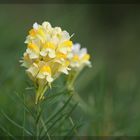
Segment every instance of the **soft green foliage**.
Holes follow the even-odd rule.
[[[47,137],[49,138],[47,139],[51,139],[50,136],[70,136],[77,135],[74,133],[77,133],[77,128],[81,127],[80,126],[80,123],[74,123],[73,118],[72,120],[73,112],[78,104],[72,101],[74,97],[74,95],[72,91],[68,91],[64,90],[58,93],[51,93],[51,95],[47,95],[45,100],[44,100],[38,104],[35,104],[33,99],[24,93],[20,94],[17,93],[13,95],[13,96],[17,97],[18,100],[14,102],[20,106],[20,110],[18,111],[22,110],[22,112],[19,117],[12,119],[14,117],[11,117],[9,113],[5,113],[2,109],[1,112],[1,117],[2,115],[5,123],[7,121],[10,125],[11,123],[11,129],[7,129],[7,125],[5,125],[2,121],[1,124],[1,130],[5,133],[1,134],[4,136],[6,135],[14,137],[15,136],[38,136],[38,139],[42,139],[42,140]]]

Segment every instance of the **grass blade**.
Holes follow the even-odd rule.
[[[66,93],[70,91],[66,90],[63,90],[65,91],[62,91],[53,95],[45,97],[43,100],[44,101],[48,100],[49,99],[54,99],[56,97]]]
[[[10,132],[5,129],[7,128],[5,128],[1,125],[0,124],[0,129],[4,132],[9,136],[15,140],[17,140]]]
[[[23,114],[23,128],[25,128],[25,109],[24,107]],[[24,134],[25,136],[24,132],[25,134],[24,129],[22,133],[23,137],[23,140],[24,140]],[[25,103],[25,96],[23,95],[24,105]]]
[[[76,103],[71,109],[68,113],[66,117],[66,119],[69,118],[69,117],[78,105],[78,103]]]
[[[64,110],[70,101],[72,97],[72,94],[70,97],[62,107],[53,115],[51,115],[53,116],[49,118],[45,123],[46,126],[50,121],[51,121]],[[41,135],[43,128],[43,126],[40,131],[40,135]]]
[[[22,126],[17,123],[13,120],[5,113],[2,111],[1,110],[2,116],[3,114],[5,118],[14,125],[19,128],[24,130],[28,135],[32,136],[33,135],[32,132],[29,131]]]
[[[44,140],[42,139],[46,138],[47,133],[48,133],[55,124],[64,117],[65,114],[64,114],[60,116],[52,123],[52,124],[47,130],[45,133],[45,134],[42,138],[41,140]]]
[[[22,104],[25,108],[27,112],[31,114],[31,115],[35,120],[35,116],[31,109],[27,106],[20,96],[17,94],[19,93],[16,94],[17,96],[20,100]]]
[[[43,128],[44,126],[44,131],[46,132],[48,139],[49,140],[51,140],[51,138],[49,134],[48,132],[47,134],[47,128],[44,123],[43,119],[41,117],[41,121]]]
[[[65,113],[66,114],[65,118],[58,126],[51,134],[50,135],[54,134],[54,131],[56,132],[59,128],[60,130],[60,124],[61,126],[63,122],[64,123],[65,120],[68,119],[76,107],[77,107],[78,103],[76,103],[69,112]]]
[[[41,109],[37,115],[36,119],[36,123],[37,125],[39,121],[42,113],[43,111],[43,109]]]
[[[68,133],[68,134],[65,135],[67,136],[71,136],[74,131],[75,130],[77,125],[75,123],[74,125]]]

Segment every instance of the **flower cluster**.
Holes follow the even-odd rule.
[[[80,44],[78,43],[74,44],[72,47],[72,51],[70,57],[69,55],[70,67],[73,69],[78,69],[79,68],[80,69],[84,67],[85,65],[90,66],[91,66],[91,64],[89,60],[90,59],[90,55],[87,53],[87,49],[85,48],[81,48]]]
[[[59,27],[52,27],[50,23],[48,22],[44,22],[40,25],[36,23],[33,24],[33,28],[30,30],[25,42],[27,45],[27,47],[26,51],[23,56],[22,62],[22,66],[27,67],[26,71],[31,80],[33,81],[37,88],[36,103],[43,98],[43,94],[44,94],[46,87],[51,86],[51,83],[62,73],[69,74],[69,71],[74,68],[82,67],[86,64],[89,64],[89,56],[85,48],[80,50],[80,45],[78,44],[73,45],[73,42],[71,41],[71,37],[67,31],[63,30]]]

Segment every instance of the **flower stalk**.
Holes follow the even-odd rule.
[[[39,124],[40,114],[39,116],[41,109],[40,108],[40,104],[36,104],[36,114],[35,127],[36,136],[36,140],[39,140]]]
[[[48,86],[46,85],[42,86],[39,86],[36,92],[35,103],[36,104],[44,98],[44,94],[47,90]]]
[[[72,70],[68,76],[67,79],[66,86],[68,90],[72,90],[73,92],[74,88],[74,84],[80,72],[81,71],[78,71]]]

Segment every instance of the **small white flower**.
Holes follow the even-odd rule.
[[[52,27],[50,23],[45,21],[45,22],[42,23],[43,28],[46,29],[51,30],[52,28]]]
[[[69,54],[70,66],[73,68],[80,68],[86,65],[91,66],[91,64],[89,60],[90,59],[90,55],[87,53],[87,49],[85,48],[81,48],[80,44],[78,43],[74,44],[72,47],[72,51],[70,55]]]
[[[69,70],[72,70],[68,67],[69,65],[69,61],[65,61],[67,62],[63,62],[61,66],[58,70],[63,73],[67,75],[69,74]]]

